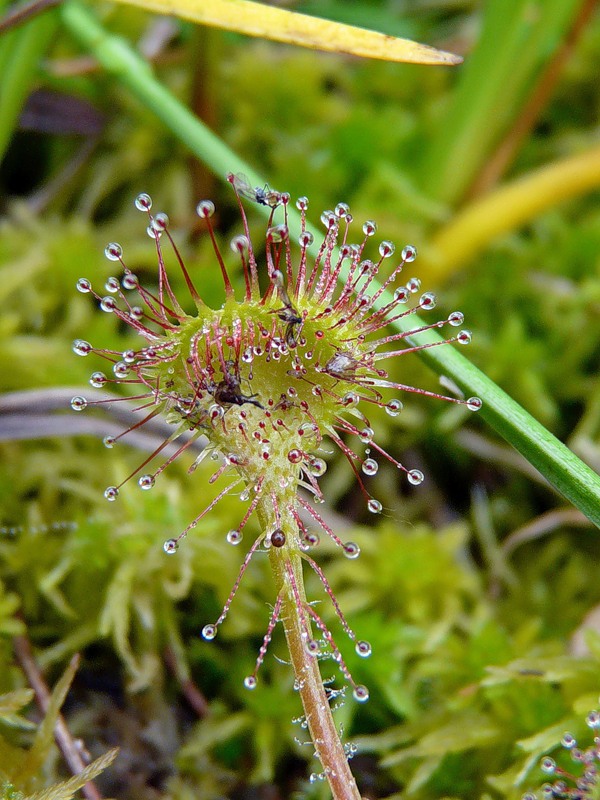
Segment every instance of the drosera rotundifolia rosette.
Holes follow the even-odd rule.
[[[248,505],[237,527],[225,536],[230,545],[240,545],[250,515],[257,513],[262,533],[248,549],[232,591],[218,619],[204,627],[202,637],[211,641],[226,618],[242,576],[255,552],[268,552],[278,593],[254,669],[244,681],[252,689],[276,623],[283,622],[301,695],[306,660],[333,657],[358,702],[368,700],[368,688],[356,684],[329,629],[303,592],[302,567],[306,564],[317,574],[359,656],[369,657],[372,648],[350,628],[323,572],[308,553],[319,544],[319,532],[329,537],[347,558],[359,556],[358,544],[341,540],[315,507],[324,500],[318,481],[327,466],[320,454],[325,438],[335,443],[349,462],[370,513],[379,514],[383,505],[368,492],[365,479],[376,474],[382,458],[393,464],[415,486],[423,481],[423,473],[402,464],[375,441],[367,410],[377,405],[394,417],[402,411],[402,401],[393,394],[414,392],[461,404],[476,412],[482,405],[478,398],[449,397],[392,381],[382,363],[432,345],[410,346],[406,337],[425,329],[460,328],[464,320],[460,311],[406,333],[389,331],[389,322],[435,308],[435,295],[420,292],[420,280],[411,277],[404,285],[397,285],[405,266],[415,260],[416,248],[406,245],[381,287],[375,280],[383,260],[395,258],[395,246],[387,240],[379,244],[377,261],[362,257],[368,242],[376,233],[376,223],[364,222],[357,244],[350,243],[352,214],[343,202],[320,216],[326,232],[316,256],[312,256],[314,237],[307,227],[308,200],[303,196],[296,201],[302,224],[294,246],[288,226],[289,194],[251,187],[242,176],[228,175],[239,205],[243,232],[231,239],[231,248],[239,258],[244,289],[236,295],[210,221],[216,208],[211,200],[200,201],[196,211],[207,227],[226,296],[221,308],[210,308],[199,294],[170,233],[167,215],[153,212],[150,196],[140,193],[134,204],[146,217],[148,235],[155,241],[158,264],[158,290],[151,294],[128,268],[119,244],[107,244],[105,256],[124,270],[122,278],[108,277],[105,296],[95,291],[89,279],[79,279],[77,289],[93,295],[102,307],[135,330],[144,342],[139,349],[120,352],[95,347],[83,340],[74,342],[74,352],[84,356],[94,353],[110,363],[110,375],[94,371],[90,383],[97,389],[125,382],[149,420],[162,413],[174,428],[169,444],[186,432],[185,442],[155,470],[137,478],[141,489],[151,489],[160,473],[201,435],[208,440],[197,462],[210,454],[220,462],[210,481],[225,477],[227,484],[184,530],[164,543],[165,552],[174,554],[185,535],[226,495],[236,492]],[[266,291],[260,291],[256,249],[252,243],[242,197],[271,208],[265,235]],[[170,286],[163,247],[165,240],[196,308],[194,316],[185,312]],[[439,343],[468,344],[471,334],[463,329]],[[101,402],[74,397],[71,406],[78,411]],[[164,449],[162,445],[126,481],[139,474]],[[106,488],[106,499],[115,501],[123,484]],[[392,301],[381,303],[383,293],[395,285]],[[129,432],[104,440],[109,447]]]

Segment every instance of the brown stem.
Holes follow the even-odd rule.
[[[505,555],[510,555],[518,547],[524,543],[536,540],[562,526],[585,527],[593,526],[592,522],[577,509],[571,508],[554,509],[535,518],[530,522],[511,532],[502,543],[502,549]]]
[[[522,141],[533,128],[541,112],[549,100],[563,68],[585,28],[599,0],[584,0],[571,28],[562,45],[556,52],[541,75],[523,110],[511,129],[488,161],[469,191],[469,197],[477,197],[490,191],[509,167],[515,156]]]
[[[24,3],[16,8],[10,8],[4,17],[0,21],[0,33],[3,33],[11,28],[15,28],[30,19],[40,14],[47,9],[58,5],[62,0],[32,0],[32,3]]]
[[[41,711],[46,714],[50,701],[50,692],[38,667],[34,657],[30,641],[26,636],[14,636],[13,643],[15,655],[35,695],[36,701]],[[67,726],[63,716],[59,714],[56,721],[54,733],[56,742],[72,773],[76,775],[82,772],[86,765],[82,759],[78,747]],[[101,800],[102,796],[92,782],[88,782],[81,788],[87,800]],[[79,655],[74,655],[72,661],[79,662]]]
[[[207,700],[186,672],[179,663],[175,650],[170,645],[165,649],[164,656],[166,665],[179,682],[183,694],[191,707],[200,718],[205,717],[209,712],[209,708]]]
[[[297,588],[302,601],[306,603],[301,560],[299,554],[286,548],[271,548],[270,558],[278,590],[283,596],[281,615],[298,689],[314,747],[330,786],[334,800],[362,800],[349,766],[332,713],[320,673],[318,659],[308,653],[305,646],[306,641],[295,598],[286,578],[285,562],[291,563]]]

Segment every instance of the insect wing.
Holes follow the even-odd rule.
[[[258,190],[252,187],[246,175],[242,173],[238,173],[233,176],[233,185],[238,194],[246,199],[256,202],[262,202],[257,195],[260,190]]]

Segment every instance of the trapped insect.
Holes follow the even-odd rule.
[[[262,187],[252,187],[249,180],[245,174],[241,173],[237,173],[233,177],[232,183],[239,195],[254,202],[271,208],[275,208],[281,204],[281,192],[271,189],[267,183]]]

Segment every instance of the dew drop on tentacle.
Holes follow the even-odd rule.
[[[320,539],[319,535],[315,532],[310,531],[305,533],[303,540],[307,547],[317,547],[320,543]]]
[[[407,286],[402,286],[397,288],[394,292],[394,300],[399,303],[406,303],[410,296],[410,291]]]
[[[106,448],[110,449],[114,447],[115,441],[115,437],[111,435],[108,435],[103,438],[103,443]]]
[[[402,253],[402,260],[406,263],[411,263],[416,259],[417,255],[417,248],[411,245],[408,245],[403,248]]]
[[[78,339],[73,342],[72,350],[75,354],[81,356],[87,356],[93,349],[91,344],[84,340]]]
[[[256,688],[257,684],[257,680],[255,676],[251,675],[245,677],[243,682],[246,689],[252,690]]]
[[[241,531],[236,529],[230,529],[226,535],[226,539],[228,543],[233,545],[237,545],[243,540],[243,535]]]
[[[360,399],[358,395],[354,392],[347,392],[342,398],[342,405],[348,408],[353,408],[357,406]]]
[[[130,291],[137,289],[139,286],[139,280],[137,276],[133,273],[128,272],[123,276],[121,283],[123,289]]]
[[[370,237],[375,234],[377,230],[377,223],[371,220],[366,220],[362,227],[364,235]]]
[[[120,288],[120,282],[116,277],[112,276],[106,279],[105,286],[105,290],[113,294],[118,292]]]
[[[544,757],[541,762],[540,765],[541,770],[547,774],[553,774],[556,770],[556,762],[550,757]]]
[[[113,372],[116,377],[120,379],[124,379],[129,375],[130,369],[129,365],[124,361],[118,361],[113,366]]]
[[[288,234],[288,230],[287,225],[281,224],[272,227],[267,230],[267,239],[275,243],[283,242],[287,238]]]
[[[112,313],[117,307],[115,298],[109,295],[102,298],[100,302],[100,306],[101,310],[108,313]]]
[[[395,246],[393,242],[386,240],[380,243],[379,248],[379,252],[382,258],[389,258],[394,254],[395,250]]]
[[[360,554],[360,547],[354,541],[348,541],[343,546],[343,550],[346,557],[350,559],[356,559]]]
[[[472,333],[468,330],[463,330],[458,333],[456,340],[460,345],[466,345],[470,343],[472,338]]]
[[[152,200],[150,196],[146,193],[140,193],[135,199],[134,204],[137,209],[141,211],[149,211],[152,207]]]
[[[449,324],[455,327],[460,326],[464,321],[464,314],[459,311],[454,311],[449,315],[447,320]]]
[[[356,685],[353,690],[353,696],[356,701],[361,702],[366,702],[369,698],[369,691],[366,686],[362,685]]]
[[[298,240],[300,247],[308,247],[313,244],[314,240],[313,234],[309,231],[304,231],[299,235]]]
[[[145,474],[140,477],[138,481],[139,487],[143,490],[150,490],[155,484],[155,479],[153,475],[149,474]]]
[[[367,504],[367,507],[370,512],[374,514],[379,514],[382,510],[382,503],[374,498],[370,498]]]
[[[81,293],[88,293],[91,291],[92,287],[91,283],[88,279],[84,278],[79,278],[76,284],[76,289]]]
[[[467,408],[472,411],[479,411],[482,407],[483,404],[481,398],[473,396],[469,398],[466,402]]]
[[[214,639],[217,634],[217,626],[214,624],[207,624],[202,628],[201,634],[204,639],[209,641]]]
[[[366,458],[362,465],[362,470],[364,474],[369,476],[373,476],[378,473],[379,466],[377,460],[370,458]]]
[[[597,729],[600,728],[600,711],[596,710],[590,712],[587,716],[585,721],[587,726],[593,729]]]
[[[312,656],[317,656],[320,652],[320,645],[318,641],[314,639],[308,639],[305,643],[304,647],[307,653]]]
[[[104,253],[106,258],[111,261],[119,261],[122,256],[122,248],[120,244],[116,242],[110,242],[105,248]]]
[[[374,437],[374,433],[373,429],[367,426],[360,431],[359,432],[359,438],[362,443],[367,444],[371,443]]]
[[[87,399],[81,396],[76,396],[71,399],[70,404],[72,409],[79,412],[84,410],[88,404]]]
[[[108,381],[108,379],[104,373],[100,372],[94,372],[90,377],[89,382],[92,387],[97,388],[102,388]]]
[[[105,499],[111,502],[115,501],[119,494],[119,489],[115,486],[110,486],[105,489],[104,494]]]
[[[237,235],[231,239],[230,244],[231,250],[235,253],[243,254],[248,252],[250,245],[248,238],[244,235]]]
[[[431,310],[436,307],[437,300],[435,295],[431,292],[426,292],[421,295],[419,301],[419,305],[421,309],[426,310]]]
[[[355,650],[358,655],[364,658],[366,658],[370,656],[372,652],[371,646],[369,642],[362,640],[356,642],[355,646]]]
[[[385,406],[386,413],[390,416],[394,417],[398,415],[402,410],[403,406],[402,402],[398,399],[391,399]]]
[[[171,555],[177,552],[179,546],[176,539],[171,538],[165,541],[163,545],[163,550],[164,548],[165,553]]]
[[[322,476],[326,472],[327,466],[326,462],[322,459],[317,457],[312,457],[309,461],[307,466],[308,470],[313,476],[318,477]]]
[[[196,209],[197,215],[201,218],[205,219],[212,217],[215,211],[215,207],[214,203],[210,200],[203,200],[198,203]]]
[[[159,234],[163,232],[168,228],[169,224],[169,218],[167,214],[163,212],[158,212],[154,217],[151,223],[151,227],[155,232]]]
[[[413,469],[407,472],[407,477],[408,481],[413,485],[420,485],[424,480],[424,476],[423,472],[417,469]]]
[[[571,733],[565,732],[561,740],[561,744],[564,748],[569,749],[576,747],[577,743],[576,739]]]
[[[332,211],[323,211],[320,216],[320,221],[326,228],[331,229],[337,225],[337,219]]]

